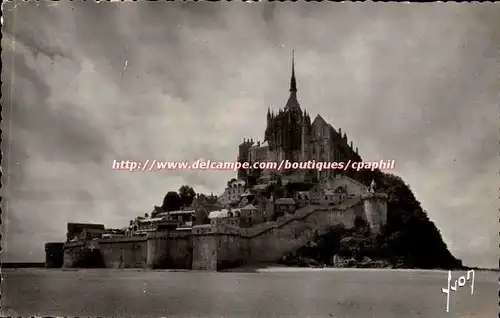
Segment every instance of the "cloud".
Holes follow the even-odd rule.
[[[472,265],[496,267],[496,164],[499,51],[500,37],[497,26],[500,14],[491,4],[439,4],[425,5],[381,4],[237,3],[56,3],[6,4],[2,44],[4,61],[3,84],[5,173],[4,184],[7,254],[12,260],[43,260],[43,242],[64,240],[66,221],[97,221],[113,227],[125,226],[132,217],[149,212],[154,204],[159,204],[165,193],[187,183],[200,192],[221,192],[231,172],[129,173],[110,170],[113,159],[195,160],[201,157],[217,160],[235,160],[238,145],[244,137],[263,138],[267,107],[282,108],[287,100],[290,71],[290,51],[295,48],[299,103],[314,116],[319,113],[335,127],[344,130],[366,160],[396,159],[398,173],[409,183],[455,255]]]

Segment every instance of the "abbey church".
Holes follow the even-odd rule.
[[[358,149],[353,147],[352,141],[348,141],[347,134],[340,129],[336,130],[318,114],[312,122],[306,110],[302,110],[297,97],[297,84],[295,76],[294,57],[292,52],[292,71],[290,83],[290,95],[284,108],[274,112],[268,109],[267,116],[267,124],[263,142],[255,142],[251,139],[245,139],[239,147],[238,161],[250,163],[268,161],[281,162],[281,160],[289,160],[293,162],[311,160],[332,162],[347,161],[362,161],[358,153]],[[295,181],[304,181],[309,178],[320,180],[331,177],[340,171],[299,171],[281,172],[280,174]],[[258,178],[270,179],[277,173],[270,171],[259,171],[239,170],[238,179],[246,180],[250,174]]]

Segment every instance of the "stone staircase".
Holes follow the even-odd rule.
[[[249,254],[249,263],[264,262],[276,262],[286,253],[293,252],[305,245],[319,235],[323,235],[334,225],[342,224],[348,228],[354,226],[354,222],[355,218],[363,213],[363,206],[361,198],[358,197],[349,199],[338,205],[334,206],[308,206],[297,210],[295,214],[283,216],[274,222],[266,222],[242,231],[241,236],[248,238]]]

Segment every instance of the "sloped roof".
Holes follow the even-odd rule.
[[[242,186],[243,186],[247,183],[243,180],[238,179],[236,180],[235,180],[229,183],[229,188],[233,187]]]
[[[233,209],[224,209],[210,212],[208,216],[209,219],[220,218],[224,218],[231,217],[231,213],[233,217],[234,216],[240,213],[241,213],[241,209],[237,208]]]
[[[171,211],[170,214],[173,215],[190,214],[196,213],[195,212],[195,210],[181,210],[177,211]]]
[[[175,211],[163,212],[156,215],[159,217],[163,217],[171,215],[178,215],[187,214],[191,214],[195,213],[195,210],[179,210]]]
[[[248,196],[252,195],[252,194],[248,188],[243,194],[240,195],[243,196]]]
[[[312,125],[319,125],[317,124],[323,125],[327,125],[327,123],[320,114],[317,114],[317,115],[314,120],[313,119]]]
[[[228,210],[226,209],[221,209],[223,210],[219,210],[210,212],[208,217],[209,219],[218,218],[225,218],[229,216]]]
[[[253,204],[249,204],[241,208],[241,210],[255,210],[257,209]]]
[[[300,105],[297,98],[296,94],[292,93],[289,97],[285,106],[285,109],[300,109]]]
[[[295,200],[294,202],[293,198],[280,198],[276,199],[275,203],[278,204],[295,204]]]
[[[139,222],[141,223],[154,222],[158,222],[163,220],[163,218],[161,217],[158,217],[154,218],[150,218],[140,219]]]
[[[257,190],[262,190],[266,189],[268,185],[266,184],[256,184],[258,185],[254,185],[253,188]]]

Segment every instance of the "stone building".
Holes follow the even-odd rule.
[[[173,211],[163,212],[159,214],[158,213],[158,217],[164,218],[167,220],[178,221],[180,227],[181,226],[186,226],[188,227],[193,225],[193,220],[195,219],[196,215],[196,211],[194,210],[188,209],[190,210],[183,210]]]
[[[341,128],[335,129],[318,114],[312,121],[306,110],[302,110],[297,97],[297,85],[294,67],[294,60],[292,55],[292,72],[290,84],[290,94],[284,109],[273,112],[268,108],[267,117],[267,124],[264,136],[264,142],[258,142],[254,143],[253,139],[245,139],[239,147],[238,161],[243,162],[249,162],[266,161],[281,162],[281,160],[300,161],[306,161],[311,160],[332,162],[349,161],[362,161],[357,149],[353,147],[352,141],[349,142],[347,135]],[[287,173],[301,176],[299,180],[316,179],[322,179],[334,175],[334,170],[327,171],[296,171]],[[238,179],[244,180],[250,176],[259,176],[274,173],[269,171],[258,171],[241,169],[238,173]],[[280,174],[288,174],[281,171]]]
[[[245,186],[246,184],[244,180],[231,180],[225,190],[223,194],[219,196],[218,203],[222,204],[223,205],[227,205],[233,202],[238,202],[240,198],[240,197],[245,191]]]
[[[138,217],[131,222],[126,232],[126,236],[146,235],[152,231],[174,230],[178,228],[190,228],[193,224],[193,220],[195,217],[195,210],[180,210],[178,211],[173,211],[157,213],[155,217]]]
[[[105,231],[105,227],[104,224],[82,223],[73,223],[69,222],[71,223],[67,223],[67,237],[66,241],[68,242],[78,240],[82,238],[82,236],[87,236],[86,233],[94,232],[101,233]]]
[[[209,217],[211,226],[217,226],[221,225],[235,227],[241,227],[245,220],[242,217],[240,209],[221,209],[223,210],[214,211],[210,212]]]
[[[294,214],[296,210],[297,206],[297,205],[293,198],[278,198],[274,200],[275,210],[275,216],[279,216],[287,214]]]
[[[245,218],[247,224],[252,225],[258,223],[264,222],[263,213],[252,204],[248,204],[241,208],[241,216]]]

